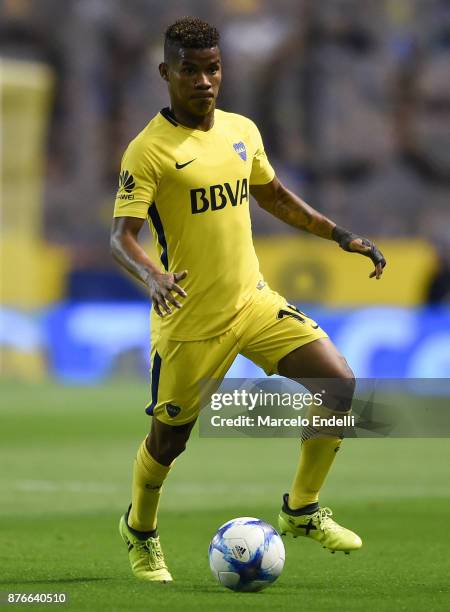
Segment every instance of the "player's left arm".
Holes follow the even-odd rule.
[[[333,222],[313,208],[285,187],[275,176],[269,183],[258,185],[251,185],[250,190],[260,207],[289,225],[329,240],[335,240],[344,251],[359,253],[371,259],[376,269],[368,276],[380,279],[387,261],[375,244],[368,239],[357,235],[345,229],[339,227]]]

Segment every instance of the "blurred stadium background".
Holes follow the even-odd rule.
[[[109,233],[120,158],[128,142],[167,101],[166,89],[156,70],[162,55],[162,32],[177,17],[193,13],[219,25],[225,70],[220,107],[252,117],[261,129],[269,156],[282,180],[337,223],[378,240],[389,262],[381,282],[368,281],[369,263],[341,252],[334,244],[296,233],[257,207],[252,207],[255,241],[265,279],[291,301],[310,311],[330,334],[360,377],[450,377],[450,60],[450,1],[444,0],[277,0],[172,1],[142,0],[2,0],[0,7],[2,138],[1,179],[1,285],[0,336],[2,378],[37,381],[52,378],[69,384],[101,383],[116,375],[146,377],[149,366],[148,301],[145,293],[117,269],[109,254]],[[231,372],[235,377],[259,373],[251,364],[239,358]]]

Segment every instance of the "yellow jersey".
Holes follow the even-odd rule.
[[[275,174],[266,156],[260,134],[255,124],[248,118],[216,109],[212,128],[207,132],[182,126],[174,118],[169,109],[162,109],[129,145],[123,156],[113,217],[127,216],[147,219],[156,242],[162,269],[177,273],[187,268],[189,274],[181,283],[189,297],[182,299],[183,306],[162,319],[152,312],[152,335],[162,333],[175,340],[202,340],[221,334],[231,326],[235,317],[256,291],[262,280],[253,244],[249,209],[250,185],[270,183]]]

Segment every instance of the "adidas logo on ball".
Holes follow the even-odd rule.
[[[242,546],[238,545],[236,545],[233,549],[234,556],[239,559],[241,559],[244,555],[246,552],[246,548]]]

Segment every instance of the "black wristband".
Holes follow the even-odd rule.
[[[336,225],[333,229],[332,232],[332,239],[338,243],[341,244],[344,239],[349,237],[352,233],[349,231]]]
[[[357,235],[341,227],[335,226],[332,231],[332,239],[336,241],[342,249],[348,252],[356,252],[371,259],[375,265],[381,264],[384,269],[386,261],[382,254],[373,242],[366,238]],[[362,246],[370,248],[365,253],[357,249],[351,249],[350,246],[353,240],[360,240]]]

